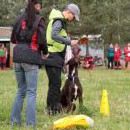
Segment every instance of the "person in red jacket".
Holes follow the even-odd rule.
[[[127,69],[128,65],[128,62],[130,62],[130,43],[128,43],[126,47],[124,49],[125,61],[125,66]]]
[[[115,69],[120,69],[121,68],[120,63],[120,59],[122,52],[117,42],[114,47],[114,53],[115,51],[114,56]]]
[[[89,55],[88,54],[85,60],[84,59],[83,68],[86,69],[93,69],[94,68],[93,57]]]

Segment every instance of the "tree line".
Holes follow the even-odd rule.
[[[105,43],[116,42],[120,43],[118,44],[123,44],[129,42],[130,40],[130,4],[129,0],[79,0],[43,0],[43,7],[42,14],[45,18],[46,19],[46,23],[48,23],[48,17],[49,13],[54,6],[60,7],[58,8],[62,10],[64,9],[67,4],[72,3],[79,5],[81,11],[80,22],[76,22],[73,24],[69,24],[68,30],[72,35],[76,35],[80,36],[84,34],[102,34],[102,36],[105,40]],[[0,26],[12,26],[14,21],[14,20],[18,14],[22,13],[26,4],[27,0],[1,0],[0,9]]]

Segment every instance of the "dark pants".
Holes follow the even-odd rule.
[[[6,67],[6,57],[0,57],[0,67],[1,69],[5,69]]]
[[[128,68],[128,62],[129,61],[125,62],[125,67]]]
[[[55,113],[60,112],[60,105],[61,107],[60,102],[60,95],[61,91],[60,93],[61,81],[61,70],[63,69],[56,67],[50,66],[46,66],[46,70],[49,81],[49,85],[47,86],[49,86],[48,90],[47,101],[47,109],[50,110],[48,111],[53,113],[51,114],[57,114]]]
[[[109,68],[113,69],[113,65],[114,57],[108,57],[108,68]]]
[[[120,65],[120,61],[116,61],[115,64],[115,68],[118,69],[119,69]]]

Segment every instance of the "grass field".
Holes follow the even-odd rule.
[[[76,101],[77,107],[76,111],[72,114],[84,114],[91,117],[94,121],[94,126],[93,128],[89,128],[89,130],[130,130],[130,71],[128,70],[118,70],[120,71],[112,70],[108,70],[105,68],[95,68],[90,74],[86,71],[82,69],[79,70],[79,75],[81,83],[83,87],[84,108],[80,110],[78,108],[78,101]],[[7,71],[3,71],[5,72],[0,71],[0,130],[9,130],[11,129],[9,124],[10,120],[10,113],[15,94],[17,90],[15,76],[13,70],[9,70]],[[67,116],[65,113],[60,115],[53,116],[49,118],[46,114],[45,111],[46,103],[47,89],[47,85],[48,83],[46,74],[44,70],[45,69],[41,70],[40,69],[39,77],[39,81],[37,95],[37,122],[38,120],[37,130],[49,130],[53,122],[54,121],[60,118]],[[100,115],[100,106],[102,91],[103,89],[107,89],[109,101],[110,109],[110,117],[108,117]],[[23,111],[22,116],[23,126],[20,128],[13,128],[16,130],[26,130],[25,123],[25,109]],[[84,128],[74,128],[71,130],[84,130]],[[25,107],[26,103],[25,102],[24,108],[26,108]],[[71,113],[67,114],[70,115]],[[64,79],[64,77],[61,78]]]

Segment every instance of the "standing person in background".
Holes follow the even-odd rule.
[[[94,60],[92,56],[88,54],[87,55],[84,61],[83,66],[84,69],[91,69],[91,71],[94,67]]]
[[[48,60],[49,58],[49,57],[54,59],[55,65],[55,67],[52,61],[52,65],[47,65],[46,68],[47,75],[49,80],[49,85],[48,83],[49,88],[47,98],[47,108],[48,114],[57,114],[55,113],[60,112],[61,107],[60,102],[60,96],[61,78],[61,74],[63,67],[65,58],[66,46],[69,45],[74,46],[78,44],[78,41],[76,40],[69,40],[67,37],[66,26],[66,22],[68,21],[70,22],[75,20],[79,21],[79,19],[80,11],[78,6],[74,4],[69,4],[62,13],[59,9],[53,9],[50,14],[49,19],[50,20],[48,25],[47,32],[47,41],[48,45],[49,55]]]
[[[121,67],[120,63],[120,59],[122,52],[117,42],[114,47],[114,57],[115,69],[120,69]]]
[[[4,44],[2,42],[0,45],[0,66],[1,70],[6,70],[6,64],[7,54],[7,50]]]
[[[16,125],[20,126],[21,124],[21,114],[25,97],[26,97],[27,101],[26,106],[26,126],[29,127],[36,127],[36,97],[38,77],[39,68],[38,63],[34,63],[32,64],[28,62],[34,62],[36,58],[36,57],[31,56],[35,53],[40,51],[42,54],[47,56],[48,52],[48,50],[46,42],[46,36],[44,23],[44,19],[39,14],[42,7],[42,1],[40,0],[29,0],[29,1],[24,13],[17,19],[12,31],[11,40],[12,43],[17,44],[14,48],[15,51],[17,51],[19,52],[15,53],[19,55],[13,55],[13,61],[15,61],[14,66],[17,83],[18,87],[18,91],[13,104],[11,115],[11,124],[12,126],[16,124]],[[24,52],[19,51],[18,50],[18,47],[25,48]],[[29,57],[30,61],[29,61],[25,58]],[[24,56],[26,52],[29,55]]]
[[[107,53],[108,63],[108,70],[109,68],[113,69],[113,65],[114,57],[114,48],[112,42],[107,49]]]
[[[128,62],[130,62],[130,43],[128,43],[126,47],[124,49],[125,61],[125,67],[127,70],[128,66]]]

